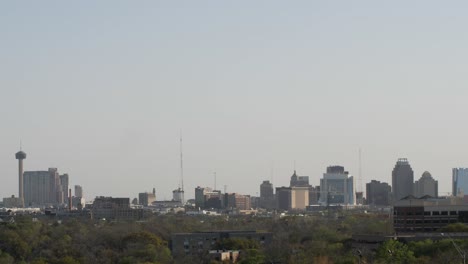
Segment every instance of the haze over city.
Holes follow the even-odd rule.
[[[352,175],[359,176],[359,153],[362,149],[362,189],[370,179],[391,182],[391,172],[398,158],[408,158],[417,180],[425,170],[438,180],[440,194],[451,192],[451,168],[468,166],[466,131],[466,70],[468,37],[459,32],[465,32],[467,4],[460,2],[453,6],[432,1],[352,2],[315,2],[243,1],[234,3],[203,1],[181,3],[148,1],[130,2],[101,1],[72,3],[50,2],[12,2],[0,4],[0,90],[0,174],[2,178],[0,198],[16,194],[18,187],[18,166],[14,155],[21,147],[28,155],[24,163],[25,170],[47,170],[50,166],[70,175],[70,185],[81,184],[90,199],[98,195],[134,197],[140,192],[156,189],[157,199],[171,199],[173,189],[178,188],[180,172],[179,137],[183,137],[185,196],[192,199],[195,186],[214,186],[213,172],[216,172],[218,189],[255,195],[262,180],[272,180],[275,186],[288,185],[293,170],[310,177],[311,185],[317,185],[328,165],[343,165]]]

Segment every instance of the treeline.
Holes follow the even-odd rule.
[[[276,218],[250,217],[212,217],[176,215],[157,216],[144,222],[113,222],[70,219],[63,219],[60,224],[55,218],[36,221],[27,216],[16,217],[14,223],[4,223],[0,225],[0,263],[29,263],[40,264],[44,263],[59,264],[92,263],[216,263],[205,253],[199,255],[172,257],[170,250],[170,238],[172,233],[221,230],[251,230],[268,231],[273,233],[273,242],[266,247],[247,239],[226,239],[214,245],[212,249],[232,249],[241,251],[240,263],[461,263],[461,259],[455,249],[451,240],[413,242],[405,244],[393,240],[385,242],[376,251],[352,248],[351,235],[356,234],[387,234],[392,232],[389,220],[378,216],[364,215],[345,215],[338,218],[316,217],[292,217]],[[467,241],[456,241],[463,250],[468,245]]]
[[[15,223],[10,223],[0,226],[0,263],[32,263],[36,264],[55,263],[67,264],[84,263],[171,263],[172,259],[168,245],[168,241],[153,233],[149,232],[134,224],[129,223],[123,224],[80,222],[75,220],[65,221],[61,224],[51,221],[44,221],[33,222],[27,217],[17,217]]]

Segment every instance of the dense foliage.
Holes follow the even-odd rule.
[[[0,225],[0,263],[44,263],[59,264],[92,263],[216,263],[207,254],[173,257],[170,251],[170,234],[178,232],[211,231],[216,230],[251,230],[268,231],[273,233],[273,242],[265,248],[255,241],[237,238],[226,239],[215,244],[213,249],[224,249],[241,250],[240,263],[461,263],[461,258],[452,243],[456,243],[463,249],[468,248],[468,241],[444,239],[437,241],[428,241],[411,242],[406,244],[393,240],[386,241],[376,250],[353,248],[351,238],[352,234],[388,234],[392,232],[389,220],[380,216],[364,214],[357,215],[342,215],[338,217],[318,216],[262,217],[249,216],[229,217],[213,217],[176,215],[156,216],[143,222],[114,222],[68,219],[47,218],[34,221],[28,216],[17,216],[14,223],[4,223]],[[459,231],[466,226],[448,226],[447,232],[452,230]]]

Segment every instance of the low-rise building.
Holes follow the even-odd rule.
[[[427,196],[421,198],[417,198],[413,196],[408,196],[396,202],[393,209],[393,222],[395,231],[400,233],[425,232],[434,232],[447,225],[453,223],[461,222],[462,223],[468,223],[468,204],[464,203],[463,199],[459,197],[435,198]]]
[[[224,263],[236,263],[239,257],[239,253],[241,253],[237,250],[210,250],[209,253],[211,259],[217,261]]]
[[[172,254],[175,256],[191,255],[209,252],[209,250],[212,250],[216,243],[224,239],[233,238],[251,239],[258,241],[262,245],[268,245],[272,240],[272,233],[267,232],[245,231],[215,231],[211,232],[180,233],[172,234],[171,238],[172,248]]]
[[[130,206],[130,198],[119,198],[105,197],[101,196],[96,198],[92,204],[91,215],[93,219],[119,220],[138,220],[143,218],[143,209],[132,209]]]
[[[10,197],[3,198],[3,207],[10,208],[19,208],[23,207],[23,203],[22,199],[13,195]]]

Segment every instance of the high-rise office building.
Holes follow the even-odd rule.
[[[265,199],[269,199],[274,198],[273,184],[268,181],[263,181],[261,185],[260,186],[260,197]]]
[[[309,186],[309,176],[299,176],[296,174],[296,170],[294,170],[294,172],[290,179],[290,187],[300,186],[304,187],[305,186]]]
[[[320,181],[320,189],[322,193],[320,197],[319,204],[326,205],[332,204],[355,205],[356,201],[355,194],[355,190],[354,177],[350,175],[342,166],[327,166],[327,172],[323,174],[323,177]]]
[[[205,191],[204,194],[204,200],[205,208],[207,208],[220,209],[224,207],[224,198],[220,190],[215,190],[211,191]]]
[[[75,197],[78,197],[83,198],[83,190],[82,186],[78,185],[76,185],[74,186],[75,192]]]
[[[151,193],[146,192],[142,193],[139,193],[139,204],[145,206],[153,205],[151,204],[155,201],[156,201],[155,189],[153,187],[153,192]]]
[[[393,198],[395,202],[405,197],[413,194],[413,190],[414,174],[412,169],[407,159],[405,158],[399,158],[392,172],[392,180]]]
[[[368,205],[382,206],[386,206],[390,205],[391,197],[391,186],[387,183],[374,180],[371,180],[371,182],[366,184],[366,201]]]
[[[228,209],[249,210],[251,209],[251,197],[248,195],[244,195],[233,193],[226,193],[225,196],[225,201],[224,203]]]
[[[309,176],[298,176],[295,170],[290,179],[290,187],[276,187],[276,208],[282,210],[305,210],[308,205],[310,205],[310,193],[311,189],[313,189],[311,185],[309,185]]]
[[[195,188],[195,203],[196,207],[201,209],[208,208],[214,208],[218,209],[223,208],[225,199],[220,190],[214,190],[208,187],[203,188],[199,186]]]
[[[291,191],[291,200],[290,209],[295,210],[305,210],[306,208],[309,204],[309,188],[311,187],[305,186],[293,186],[295,187],[290,187]]]
[[[207,192],[211,192],[212,190],[211,188],[207,187],[201,187],[199,186],[195,188],[195,206],[198,208],[205,208],[205,193]]]
[[[280,210],[286,210],[284,211],[293,210],[305,210],[309,203],[309,187],[276,187],[276,208]]]
[[[68,190],[69,182],[69,175],[67,174],[62,174],[64,175],[60,175],[59,178],[60,184],[62,188],[61,189],[63,196],[61,203],[68,203],[69,197],[68,198],[69,192],[69,188]]]
[[[468,168],[453,168],[452,173],[452,188],[453,196],[461,196],[468,195]]]
[[[413,191],[413,195],[418,198],[428,195],[432,197],[438,197],[438,181],[434,180],[430,173],[427,171],[425,171],[419,180],[415,181]]]
[[[260,186],[260,194],[259,207],[267,209],[273,209],[277,206],[276,205],[275,197],[273,189],[273,184],[269,181],[263,181],[261,185]]]
[[[314,186],[316,187],[310,186],[309,189],[309,205],[317,205],[319,201],[320,197],[320,186]]]
[[[59,173],[56,168],[49,168],[49,171],[28,171],[24,172],[24,197],[25,206],[43,206],[56,205],[63,204],[63,198],[64,196],[62,187],[60,183]]]
[[[291,206],[291,188],[289,187],[276,187],[276,191],[277,209],[282,210],[289,210]]]

